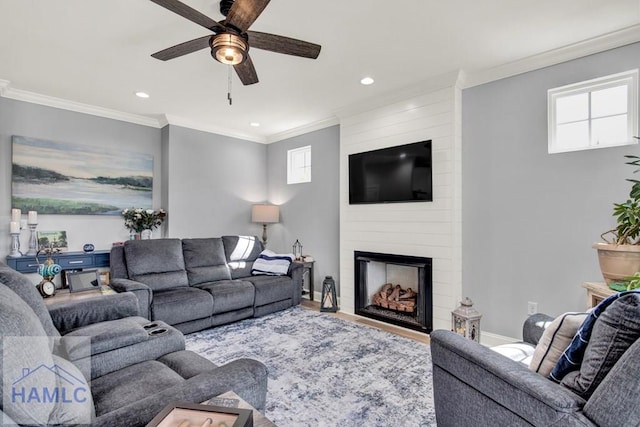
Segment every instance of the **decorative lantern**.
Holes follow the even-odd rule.
[[[452,313],[452,331],[456,333],[479,343],[480,341],[480,320],[482,316],[473,306],[472,300],[466,297]]]
[[[335,282],[332,276],[326,276],[323,282],[322,294],[321,298],[320,311],[323,312],[337,312],[338,310],[336,291]]]
[[[299,241],[298,238],[293,245],[293,252],[295,260],[301,260],[302,258],[302,245]]]

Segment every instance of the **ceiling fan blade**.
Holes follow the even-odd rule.
[[[208,35],[182,43],[166,49],[157,52],[151,55],[154,58],[165,61],[189,54],[205,48],[210,47],[210,40],[212,36]]]
[[[185,18],[210,30],[217,32],[227,30],[224,26],[189,6],[177,0],[150,0],[153,2]]]
[[[251,48],[256,48],[279,53],[314,59],[318,57],[321,49],[320,45],[291,38],[272,34],[254,31],[248,31],[249,43]]]
[[[263,11],[270,1],[271,0],[236,0],[226,16],[226,23],[237,28],[242,32],[245,32],[255,21]]]
[[[259,82],[256,71],[250,56],[247,55],[246,60],[239,64],[233,66],[238,76],[244,85],[249,85],[254,84]]]

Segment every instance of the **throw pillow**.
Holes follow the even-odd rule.
[[[257,259],[254,261],[251,273],[254,275],[286,275],[290,265],[294,258],[294,254],[278,254],[270,250],[266,249],[261,252]]]
[[[560,382],[587,400],[623,354],[640,336],[640,293],[631,292],[623,294],[609,305],[599,316],[595,322],[579,371],[575,371],[568,374]]]
[[[529,365],[529,369],[538,373],[546,377],[550,374],[564,350],[568,347],[576,333],[588,315],[587,313],[577,313],[569,312],[558,316],[544,331],[542,336],[535,349],[532,360]]]

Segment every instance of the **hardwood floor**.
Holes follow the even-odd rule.
[[[370,326],[411,339],[428,344],[430,343],[429,336],[426,334],[414,331],[393,325],[366,318],[361,316],[340,312],[334,313],[324,313],[349,321]],[[302,307],[319,312],[320,304],[318,301],[310,301],[307,299],[303,298],[301,304]]]

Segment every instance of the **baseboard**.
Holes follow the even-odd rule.
[[[515,338],[509,337],[487,332],[481,331],[481,344],[486,346],[491,347],[499,345],[510,344],[521,341],[521,340]]]

